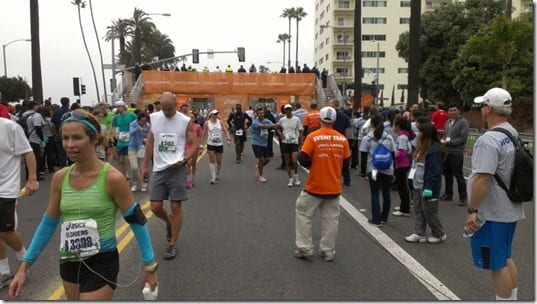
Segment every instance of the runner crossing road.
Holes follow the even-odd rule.
[[[159,300],[178,301],[215,301],[219,300],[242,301],[318,301],[380,301],[434,301],[450,299],[460,299],[466,301],[493,301],[490,281],[472,267],[468,239],[462,238],[465,210],[453,204],[440,204],[442,221],[450,238],[443,243],[431,245],[406,243],[403,238],[412,232],[414,212],[411,208],[411,218],[392,218],[380,229],[366,223],[370,199],[367,184],[360,183],[343,189],[342,209],[337,246],[337,259],[330,263],[323,262],[316,251],[311,261],[298,260],[292,254],[294,246],[294,211],[296,198],[302,187],[286,187],[287,173],[273,169],[280,164],[270,163],[265,172],[270,183],[260,184],[252,177],[256,160],[251,149],[246,149],[241,163],[236,165],[234,153],[224,153],[223,164],[234,168],[223,172],[218,187],[200,183],[189,191],[188,200],[184,202],[185,219],[178,243],[181,249],[174,260],[165,262],[166,267],[159,269]],[[513,254],[520,266],[518,300],[523,301],[535,301],[534,209],[532,204],[524,204],[527,218],[519,223],[513,247]],[[21,299],[31,300],[64,299],[58,274],[56,245],[60,243],[56,234],[33,268]],[[118,287],[113,300],[135,301],[143,299],[136,275],[141,268],[138,249],[134,239],[129,239],[128,229],[118,229],[121,233],[117,240],[121,250],[119,284],[135,283],[127,287]],[[21,199],[18,208],[20,230],[26,246],[44,211],[49,185],[48,179],[41,183],[41,190],[33,196]],[[165,239],[161,222],[154,215],[148,214],[148,226],[158,262],[162,265]],[[136,198],[148,213],[147,193],[135,192]],[[209,180],[208,170],[199,170],[199,180]],[[321,231],[313,229],[314,242],[318,243]],[[203,155],[198,166],[207,166],[207,155]],[[16,267],[14,254],[9,251],[12,267]],[[4,288],[0,293],[0,299],[9,299]],[[299,175],[302,180],[306,179],[306,172],[300,168]],[[124,221],[118,217],[117,224],[123,226]],[[319,227],[317,216],[313,226]]]

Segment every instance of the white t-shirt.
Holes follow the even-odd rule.
[[[185,151],[187,128],[190,121],[190,117],[178,112],[171,118],[167,118],[162,111],[150,114],[151,128],[151,132],[154,138],[153,155],[153,171],[155,172],[164,170],[185,158]]]
[[[3,118],[0,118],[0,197],[5,198],[17,198],[21,185],[21,159],[24,154],[33,151],[26,137],[22,128],[16,123],[11,120]]]
[[[296,116],[292,116],[291,118],[287,118],[286,116],[282,116],[278,122],[279,125],[282,126],[282,132],[284,136],[283,143],[290,144],[299,144],[299,137],[300,133],[299,132],[303,130],[303,127],[300,118]]]

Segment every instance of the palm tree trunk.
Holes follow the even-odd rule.
[[[107,103],[106,82],[106,80],[103,66],[104,66],[103,58],[102,53],[99,36],[96,28],[94,16],[92,6],[92,2],[93,1],[89,0],[90,9],[91,17],[97,42],[98,49],[100,58],[101,68],[102,79],[103,83],[104,97],[104,102]]]
[[[296,53],[295,58],[296,62],[295,67],[295,71],[298,71],[298,67],[299,63],[298,58],[298,51],[299,27],[299,20],[297,17],[296,26],[296,44],[295,49]]]
[[[419,103],[419,82],[420,60],[420,49],[419,44],[421,9],[421,0],[411,0],[411,9],[409,33],[409,49],[408,72],[408,106],[411,107],[415,103]]]
[[[83,28],[81,20],[81,16],[80,5],[78,5],[77,8],[78,10],[79,24],[81,31],[82,36],[84,45],[90,62],[90,65],[92,69],[94,80],[96,88],[97,97],[97,101],[100,102],[100,96],[97,78],[93,62],[87,45]]]
[[[289,23],[288,36],[289,34],[288,49],[288,71],[291,66],[291,38],[291,17],[288,18]]]
[[[362,34],[361,21],[361,1],[355,1],[354,20],[353,19],[354,27],[354,66],[354,98],[353,109],[356,111],[360,110],[361,106],[362,90],[362,68],[361,45],[361,38]]]
[[[32,93],[34,101],[43,101],[42,73],[41,71],[40,48],[39,20],[39,9],[38,0],[30,0],[31,43],[32,71]]]
[[[283,56],[282,65],[285,66],[285,58],[286,42],[284,38],[283,43]]]

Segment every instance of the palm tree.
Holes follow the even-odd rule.
[[[112,20],[112,25],[107,27],[108,30],[105,36],[105,41],[110,41],[114,39],[119,39],[119,48],[118,63],[125,64],[129,61],[127,57],[128,55],[126,51],[126,40],[131,33],[129,25],[129,19],[118,19],[113,21]]]
[[[92,6],[92,2],[93,1],[89,0],[90,10],[92,22],[97,42],[98,50],[100,58],[101,68],[102,79],[103,83],[104,97],[104,102],[107,103],[106,82],[106,80],[103,65],[104,67],[104,65],[100,41],[95,23],[95,21]]]
[[[279,43],[282,42],[283,44],[283,58],[282,63],[285,67],[285,55],[286,43],[290,40],[290,36],[288,34],[284,33],[278,35],[278,40],[275,42]]]
[[[30,0],[31,41],[32,73],[32,80],[33,100],[38,101],[43,101],[42,74],[41,70],[40,51],[39,19],[39,9],[38,0]]]
[[[297,19],[296,20],[296,47],[295,45],[296,54],[295,58],[296,62],[295,70],[298,70],[299,65],[298,56],[298,49],[299,29],[299,23],[307,14],[302,7],[296,7],[294,13],[293,18]]]
[[[168,35],[162,33],[157,29],[156,29],[144,38],[145,46],[142,50],[143,57],[150,59],[156,57],[160,59],[174,57],[175,49],[171,40]]]
[[[295,8],[288,8],[284,9],[281,16],[279,17],[288,18],[289,25],[288,34],[290,39],[291,35],[291,19],[294,18],[295,12]],[[289,43],[288,48],[288,70],[291,66],[291,56],[290,52],[291,48],[291,42],[289,38],[288,43]],[[285,61],[284,64],[285,66]]]
[[[143,10],[136,8],[134,10],[133,18],[129,20],[129,25],[131,29],[132,33],[132,52],[134,61],[140,63],[142,62],[142,49],[144,36],[148,35],[155,29],[155,25],[150,21],[151,19]]]
[[[77,6],[77,10],[78,14],[79,24],[85,49],[87,53],[89,61],[90,61],[90,65],[92,69],[96,89],[97,97],[98,102],[100,102],[100,95],[98,85],[97,78],[93,62],[89,51],[85,37],[84,29],[83,28],[81,18],[81,8],[85,8],[86,4],[85,1],[81,0],[73,0],[72,4]]]

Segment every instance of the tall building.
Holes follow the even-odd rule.
[[[362,6],[362,35],[361,39],[363,76],[362,82],[370,84],[374,82],[378,83],[380,91],[385,99],[391,99],[392,91],[394,95],[396,103],[401,101],[403,96],[406,103],[408,75],[408,64],[398,54],[395,47],[400,34],[409,30],[410,16],[410,0],[363,0],[359,2]],[[315,0],[315,38],[314,55],[315,65],[321,70],[326,69],[335,79],[338,84],[354,82],[354,25],[354,10],[357,0]],[[512,0],[513,9],[513,18],[518,16],[522,12],[531,12],[533,5],[531,0]],[[424,14],[442,6],[457,0],[422,0],[421,12]]]

